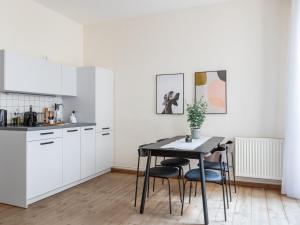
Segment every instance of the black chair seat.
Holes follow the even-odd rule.
[[[190,161],[189,159],[181,158],[171,158],[169,159],[168,159],[161,161],[161,165],[169,167],[182,167],[187,165],[191,162]]]
[[[154,168],[150,168],[149,172],[149,176],[152,177],[165,178],[169,178],[177,176],[179,176],[179,170],[177,168],[169,167],[152,167]]]
[[[208,182],[213,182],[218,183],[222,182],[222,177],[218,172],[210,170],[205,170],[205,180]],[[190,181],[200,181],[200,169],[192,169],[185,174],[185,178]]]

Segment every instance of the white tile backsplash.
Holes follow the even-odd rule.
[[[0,91],[0,109],[5,109],[9,112],[7,112],[8,116],[8,123],[10,123],[10,121],[14,112],[18,111],[19,113],[23,113],[30,110],[29,109],[30,105],[34,106],[33,107],[33,111],[38,112],[38,113],[42,112],[45,107],[49,108],[50,111],[54,111],[54,104],[56,103],[61,104],[62,102],[62,97],[60,96],[51,96],[31,95],[27,94],[7,93],[1,93]]]

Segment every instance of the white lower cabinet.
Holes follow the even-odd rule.
[[[62,138],[57,138],[55,139],[50,139],[38,141],[27,142],[27,198],[29,199],[36,196],[46,193],[62,186]]]
[[[35,131],[12,131],[0,130],[0,141],[1,145],[0,152],[0,203],[8,204],[27,208],[26,207],[30,204],[81,183],[98,175],[102,174],[112,167],[113,163],[113,133],[110,131],[96,133],[96,125],[81,127],[63,128]]]
[[[95,174],[96,170],[95,168],[96,164],[95,155],[96,154],[95,150],[96,140],[95,131],[95,127],[82,127],[81,130],[81,177],[82,179],[92,175]]]
[[[66,185],[76,181],[80,180],[81,164],[81,159],[80,138],[80,128],[76,127],[77,128],[73,128],[63,129],[63,171],[63,185]]]
[[[100,172],[111,168],[113,164],[113,135],[112,131],[108,131],[106,132],[100,132],[96,133],[96,172]]]

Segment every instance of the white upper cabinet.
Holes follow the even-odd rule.
[[[59,64],[53,63],[47,60],[41,59],[39,60],[43,61],[41,63],[42,67],[41,68],[41,72],[38,76],[38,87],[36,87],[41,89],[37,92],[44,94],[48,94],[61,95],[61,65]]]
[[[7,92],[32,93],[34,94],[61,95],[76,96],[76,68],[54,63],[45,59],[26,56],[12,51],[4,50],[0,50],[0,91]]]
[[[70,115],[73,109],[75,110],[79,120],[80,121],[96,123],[96,132],[101,132],[106,131],[113,130],[114,104],[114,75],[112,71],[103,68],[95,67],[82,67],[77,69],[77,77],[78,81],[77,90],[77,94],[78,98],[68,98],[64,99],[64,109],[65,115]]]
[[[0,54],[1,56],[0,65],[1,63],[1,91],[31,92],[38,92],[41,88],[38,86],[39,82],[38,78],[42,71],[42,65],[41,60],[28,57],[24,57],[10,51],[6,51],[2,50]]]
[[[76,67],[75,67],[63,65],[61,67],[62,82],[62,86],[61,91],[62,89],[61,95],[70,96],[77,96],[77,74]]]

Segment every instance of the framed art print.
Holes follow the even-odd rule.
[[[217,71],[195,72],[195,102],[199,101],[202,96],[207,103],[208,105],[207,114],[227,114],[227,77],[226,70],[219,70],[221,71]]]
[[[175,74],[164,74],[156,75],[156,113],[159,114],[184,114],[184,74],[182,73],[179,73]]]

